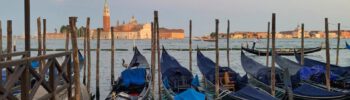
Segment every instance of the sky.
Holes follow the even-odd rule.
[[[207,35],[211,32],[215,31],[215,18],[220,20],[219,28],[220,32],[226,32],[227,28],[227,20],[230,20],[231,24],[230,30],[233,32],[236,31],[258,31],[260,32],[267,31],[267,24],[271,19],[272,13],[276,13],[276,30],[278,31],[293,30],[298,24],[305,23],[305,30],[324,30],[324,18],[327,17],[330,23],[330,29],[336,29],[336,23],[342,23],[342,29],[350,29],[350,0],[109,0],[111,16],[111,25],[116,25],[118,19],[121,23],[124,21],[128,22],[132,16],[135,16],[139,23],[150,23],[153,19],[153,10],[159,10],[159,23],[161,27],[174,28],[180,28],[185,30],[186,37],[188,34],[189,20],[192,19],[193,25],[193,35],[198,36]],[[78,16],[77,26],[85,26],[87,17],[91,17],[91,28],[95,28],[102,27],[102,23],[104,0],[31,0],[31,34],[36,34],[37,30],[37,26],[36,19],[39,17],[47,19],[47,32],[54,32],[55,28],[59,29],[61,25],[68,25],[68,16]],[[13,34],[18,35],[24,34],[24,0],[0,0],[0,19],[2,22],[3,34],[6,35],[6,20],[13,20]]]

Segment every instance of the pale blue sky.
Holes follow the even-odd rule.
[[[348,0],[109,0],[111,12],[111,24],[116,25],[116,19],[128,21],[133,14],[141,23],[153,21],[153,10],[159,10],[160,25],[165,27],[174,28],[183,28],[187,34],[188,32],[188,20],[193,19],[193,32],[195,36],[204,35],[214,30],[214,21],[216,18],[220,19],[220,28],[221,32],[226,32],[226,22],[229,18],[231,21],[231,31],[266,31],[267,22],[271,20],[271,13],[275,12],[277,15],[277,31],[287,30],[291,30],[301,23],[305,23],[306,29],[320,30],[324,30],[324,18],[328,16],[330,23],[336,23],[340,22],[344,25],[343,29],[350,29],[350,1]],[[91,17],[91,28],[102,27],[102,15],[104,0],[31,0],[31,30],[33,35],[37,31],[36,22],[37,17],[47,18],[47,26],[49,32],[53,32],[55,28],[59,28],[62,24],[68,24],[68,16],[78,16],[78,25],[85,25],[86,21],[86,17]],[[3,25],[3,33],[6,32],[5,22],[10,19],[13,20],[13,32],[18,35],[23,34],[24,26],[24,0],[0,0],[0,19]],[[330,25],[332,29],[336,29],[336,25]]]

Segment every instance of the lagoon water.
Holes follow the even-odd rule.
[[[115,76],[118,77],[125,68],[121,66],[122,60],[123,58],[128,63],[131,59],[133,55],[132,48],[134,44],[138,47],[143,55],[147,58],[150,64],[151,52],[148,50],[143,50],[151,47],[151,40],[115,40],[115,47],[118,49],[128,49],[128,51],[115,51]],[[105,98],[108,94],[111,88],[110,82],[111,74],[110,66],[111,64],[110,51],[100,51],[100,89],[101,99]],[[240,50],[230,50],[230,67],[234,70],[240,73],[241,76],[245,74],[241,66],[240,57]],[[188,38],[182,40],[160,40],[160,44],[169,49],[188,49]],[[277,39],[276,42],[276,48],[300,48],[300,39]],[[188,68],[189,62],[189,51],[181,51],[169,50],[170,55],[174,56],[184,67]],[[350,50],[344,49],[340,49],[340,58],[339,65],[344,66],[350,66]],[[91,89],[94,94],[95,92],[95,85],[96,79],[95,75],[96,59],[96,51],[91,51],[92,57],[91,58],[92,70]],[[63,49],[65,46],[65,40],[47,40],[47,49]],[[250,46],[253,39],[231,39],[230,42],[230,48],[240,48],[241,44],[249,42]],[[215,42],[193,41],[192,48],[196,48],[197,46],[200,48],[215,48]],[[305,48],[311,48],[315,47],[320,46],[324,39],[305,39]],[[325,61],[325,50],[323,49],[322,51],[310,54],[305,57],[316,59],[316,60]],[[198,75],[201,79],[201,75],[197,67],[196,56],[196,51],[193,51],[192,57],[193,60],[192,65],[193,69],[193,73]],[[220,51],[219,64],[223,66],[227,66],[226,51]],[[17,51],[24,51],[24,39],[17,39],[16,43]],[[246,53],[247,55],[253,58],[260,63],[265,64],[266,62],[266,57],[262,56],[261,57]],[[101,49],[110,49],[110,40],[101,40]],[[215,51],[203,51],[204,55],[215,61]],[[266,48],[266,40],[262,39],[256,44],[256,48]],[[331,63],[335,63],[336,53],[336,49],[331,49],[330,55]],[[219,48],[226,48],[226,40],[222,38],[219,42]],[[331,38],[330,43],[330,48],[336,48],[336,40]],[[32,38],[31,44],[31,48],[37,48],[37,40]],[[83,49],[83,39],[78,40],[78,45],[80,49]],[[342,39],[340,43],[340,48],[345,48],[345,43],[346,39]],[[92,40],[91,44],[91,48],[94,49],[96,48],[96,40]],[[63,51],[47,51],[48,55],[49,54]],[[32,51],[32,56],[37,55],[37,51]],[[287,56],[287,58],[294,60],[294,56]],[[3,48],[7,47],[6,46],[6,41],[3,42]],[[81,70],[81,79],[84,73]]]

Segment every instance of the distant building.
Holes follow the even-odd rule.
[[[134,16],[133,16],[129,22],[130,23],[120,25],[115,27],[114,30],[114,37],[117,39],[151,39],[151,24],[148,23],[144,24],[138,24],[137,21]]]
[[[232,38],[239,39],[243,39],[244,37],[244,33],[242,32],[237,32],[233,33],[230,33],[234,35],[230,37]]]
[[[133,15],[128,23],[125,23],[114,27],[113,33],[115,39],[151,39],[151,24],[149,23],[142,24],[138,23],[138,22],[134,16]],[[160,28],[159,30],[161,39],[184,39],[184,30],[182,29],[176,29]],[[104,39],[110,39],[111,37],[111,32],[101,32],[101,38]],[[91,35],[92,38],[97,38],[97,30],[92,30]]]
[[[267,38],[267,32],[256,32],[257,39],[258,38]]]
[[[134,16],[132,16],[132,17],[128,23],[125,23],[123,20],[123,24],[119,25],[119,21],[117,21],[117,23],[113,30],[113,34],[115,39],[151,39],[151,24],[147,23],[143,24],[139,24]],[[105,0],[103,18],[103,29],[100,34],[101,39],[111,39],[112,33],[111,35],[110,28],[111,27],[110,20],[110,10],[108,5],[109,5],[107,0]],[[161,28],[159,29],[160,33],[160,38],[165,39],[183,39],[184,37],[184,31],[181,29],[173,29]],[[90,30],[90,37],[93,38],[97,38],[97,29],[94,29]]]
[[[184,39],[185,35],[184,34],[184,30],[182,29],[174,29],[160,28],[159,31],[159,35],[160,39]]]
[[[350,30],[341,30],[341,38],[350,38]]]
[[[294,32],[295,31],[282,31],[278,33],[283,37],[281,38],[291,38],[295,37]]]
[[[240,31],[236,31],[238,32],[230,33],[230,38],[235,38],[239,39],[246,38],[267,38],[267,32],[252,32],[246,31],[248,32]],[[297,26],[294,30],[286,31],[284,31],[276,32],[276,38],[300,38],[302,37],[301,33],[302,31],[300,26]],[[312,30],[310,31],[304,31],[304,38],[325,38],[325,35],[324,31],[320,31]],[[340,37],[343,38],[350,38],[350,30],[341,30]],[[329,31],[329,38],[337,38],[338,35],[337,30],[331,30],[333,31]],[[270,39],[272,36],[270,32],[270,34]]]
[[[103,17],[103,32],[110,32],[110,26],[111,28],[110,21],[110,13],[109,4],[107,0],[105,0]]]
[[[46,36],[47,39],[65,39],[66,38],[66,34],[62,33],[47,33]]]

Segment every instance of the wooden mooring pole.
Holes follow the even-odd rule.
[[[3,52],[3,50],[2,45],[3,47],[2,42],[3,41],[2,38],[3,38],[2,35],[2,23],[0,19],[0,62],[3,61],[2,57],[1,56]],[[0,77],[2,77],[2,68],[0,68]],[[0,80],[0,85],[2,85],[2,80]]]
[[[227,55],[227,62],[229,68],[230,66],[230,52],[229,54],[230,50],[229,44],[230,38],[230,22],[231,21],[227,20],[227,37],[226,35],[227,43],[227,51],[226,49]]]
[[[328,22],[328,18],[325,18],[325,31],[326,39],[325,37],[326,47],[326,85],[329,92],[330,90],[330,59],[329,44],[329,37]]]
[[[42,54],[42,45],[41,41],[42,43],[41,38],[41,19],[39,16],[37,19],[37,30],[38,34],[37,32],[38,46],[38,52],[37,56],[41,56]],[[41,59],[39,62],[39,71],[42,71],[43,66],[43,62]]]
[[[0,19],[0,56],[3,52],[3,50],[2,45],[3,47],[2,42],[2,37],[3,39],[2,34],[2,21]],[[2,57],[0,57],[0,61],[2,61]],[[0,77],[2,75],[0,70]],[[1,83],[1,79],[0,81]]]
[[[114,77],[115,79],[114,72],[114,59],[115,55],[114,57],[115,51],[114,36],[114,27],[111,27],[111,84],[114,85]]]
[[[269,58],[270,54],[269,56],[270,52],[270,22],[268,22],[267,36],[267,41],[266,54],[266,65],[268,68],[269,64]]]
[[[158,15],[158,11],[154,11],[154,15],[156,34],[157,34],[156,37],[157,37],[156,39],[157,53],[158,73],[158,88],[159,100],[161,100],[162,96],[162,90],[161,92],[162,88],[161,86],[162,82],[161,75],[161,70],[160,57],[161,53],[160,55],[160,45],[159,41],[160,43],[159,39],[160,41],[159,34],[160,36],[159,32],[159,28]]]
[[[273,13],[272,16],[272,56],[271,71],[271,84],[270,82],[271,86],[271,95],[274,96],[275,96],[275,54],[276,56],[275,51],[275,42],[276,28],[275,13]]]
[[[0,56],[3,52],[3,50],[2,45],[3,47],[2,42],[2,37],[3,39],[2,34],[2,23],[0,19]],[[0,57],[0,61],[2,61],[2,57]],[[1,75],[1,70],[0,72],[0,77]],[[1,81],[1,80],[0,79],[0,81]]]
[[[13,52],[16,52],[17,51],[16,46],[16,39],[18,38],[14,37],[13,40]]]
[[[340,39],[341,33],[340,28],[341,24],[339,22],[337,25],[338,29],[337,34],[337,45],[336,58],[336,65],[340,64],[339,63],[339,53]]]
[[[192,20],[190,20],[189,23],[189,68],[192,73]]]
[[[13,21],[9,20],[7,22],[7,52],[8,54],[12,53],[12,22]],[[8,56],[7,59],[7,61],[11,60],[11,56]]]
[[[216,59],[215,63],[216,61],[215,68],[215,96],[218,97],[219,97],[219,54],[218,45],[218,41],[219,21],[217,18],[215,21],[215,47]]]
[[[97,34],[97,42],[96,57],[96,99],[99,100],[100,99],[100,95],[99,82],[99,65],[100,51],[100,34],[102,29],[99,28],[97,31],[98,31]]]
[[[68,31],[66,33],[66,39],[65,44],[66,42],[65,46],[65,50],[66,52],[69,51],[69,41],[70,35],[69,37],[69,32],[71,29],[72,28],[68,28]]]
[[[155,38],[156,39],[155,35],[156,37],[155,31],[155,27],[153,22],[151,22],[151,64],[152,80],[152,96],[155,96],[155,89],[156,91],[155,86],[155,60],[156,62],[155,55],[155,47],[156,43],[155,40],[156,42]]]
[[[304,65],[304,23],[302,23],[301,26],[301,65]]]
[[[87,42],[86,44],[87,40],[86,37],[87,39],[87,34],[86,36],[87,32],[85,29],[83,36],[83,41],[84,39],[83,46],[84,44],[83,49],[84,47],[83,51],[84,49],[84,55],[83,53],[84,59],[84,60],[83,64],[84,62],[83,66],[84,64],[83,69],[83,84],[86,85],[86,69],[87,65],[85,64],[87,64],[86,60],[87,62],[86,57],[86,53],[87,49],[86,51],[87,47],[86,48]],[[87,22],[86,25],[87,27]]]
[[[88,64],[87,62],[88,67],[87,65],[88,69],[87,67],[88,70],[87,75],[88,73],[87,78],[87,89],[88,93],[91,93],[90,89],[91,83],[91,57],[90,42],[90,19],[88,16],[87,20],[86,33],[87,37],[86,35],[87,39],[87,58]]]
[[[25,50],[26,52],[30,52],[30,0],[24,0],[24,7],[25,13],[24,11],[25,15],[24,17],[25,31]],[[21,78],[21,100],[29,100],[30,89],[29,72],[29,67],[27,66],[22,73]],[[29,57],[30,57],[30,53],[26,56]]]
[[[43,44],[42,42],[43,49],[42,47],[43,50],[42,51],[43,55],[46,55],[46,19],[43,19]]]
[[[72,44],[73,51],[73,55],[74,71],[74,82],[75,90],[74,94],[75,92],[74,98],[75,96],[75,100],[80,100],[80,74],[78,55],[77,37],[76,27],[77,17],[71,17],[69,18],[70,22],[70,28]]]
[[[13,21],[9,20],[7,22],[7,53],[10,54],[12,53],[12,22]],[[11,74],[10,75],[10,71],[8,68],[7,70],[6,74],[7,72],[6,80],[9,80],[9,78]],[[9,61],[13,58],[10,56],[8,56],[6,60],[7,61]]]

